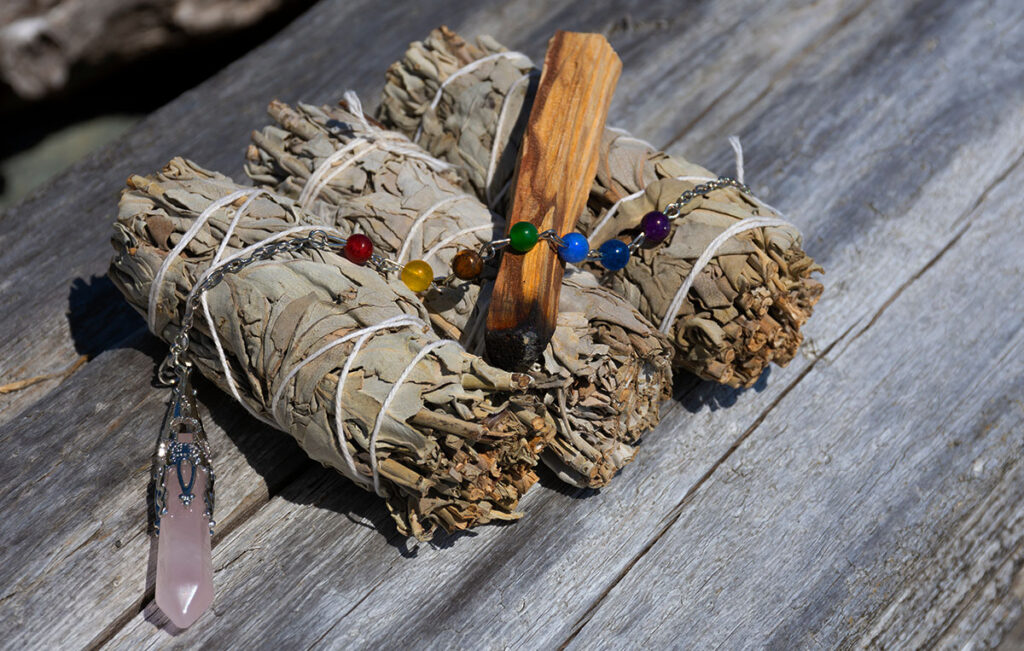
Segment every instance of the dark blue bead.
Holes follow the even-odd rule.
[[[601,262],[604,267],[611,271],[616,271],[625,267],[629,260],[630,254],[628,246],[620,240],[612,239],[603,243],[599,249],[601,256]]]
[[[581,234],[577,232],[572,232],[560,237],[565,245],[557,250],[559,255],[566,263],[578,263],[584,261],[589,253],[589,244],[586,238]]]

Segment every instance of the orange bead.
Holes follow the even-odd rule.
[[[463,249],[456,254],[452,261],[452,271],[457,278],[464,280],[471,280],[479,276],[482,272],[484,264],[480,255],[474,251],[467,249]]]
[[[402,280],[411,291],[418,292],[422,292],[429,288],[433,280],[433,271],[430,265],[422,260],[413,260],[408,263],[402,268],[401,275]]]

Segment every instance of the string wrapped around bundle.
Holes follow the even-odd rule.
[[[773,209],[746,192],[727,187],[698,193],[683,206],[667,241],[639,249],[623,270],[602,275],[602,283],[624,297],[673,341],[673,363],[704,378],[738,387],[751,386],[770,362],[785,365],[793,358],[802,340],[801,329],[823,289],[810,275],[822,269],[803,251],[800,232],[780,219]],[[510,181],[538,72],[525,54],[509,51],[487,35],[470,44],[443,26],[409,47],[403,59],[389,67],[378,118],[386,125],[405,134],[438,158],[457,166],[464,186],[499,211]],[[579,218],[578,228],[595,248],[612,237],[627,240],[639,232],[645,214],[665,207],[717,177],[704,168],[668,154],[622,130],[608,128],[602,140],[601,157],[587,212]],[[710,253],[703,266],[696,263]]]
[[[450,270],[459,250],[475,250],[504,233],[503,219],[461,188],[452,167],[434,158],[399,134],[383,130],[365,117],[354,94],[348,94],[341,107],[290,106],[274,101],[268,109],[277,124],[253,133],[245,168],[253,181],[297,200],[306,211],[344,232],[362,232],[372,240],[376,250],[402,264],[421,257],[437,269]],[[577,486],[605,486],[620,468],[634,458],[637,440],[658,423],[660,403],[671,395],[670,349],[666,340],[631,305],[599,285],[589,272],[568,273],[562,285],[556,329],[531,389],[543,398],[554,417],[558,432],[541,457],[562,480]],[[463,342],[469,350],[481,351],[494,269],[487,265],[478,280],[454,284],[426,295],[426,307],[437,330]]]
[[[518,499],[538,479],[533,468],[555,429],[538,397],[524,392],[529,378],[492,367],[451,340],[439,338],[429,326],[429,316],[416,295],[369,267],[358,266],[328,250],[284,250],[260,262],[231,273],[204,295],[204,313],[196,316],[189,352],[193,365],[258,419],[292,435],[310,457],[382,496],[400,532],[427,540],[438,527],[453,531],[493,521],[515,519]],[[309,236],[315,225],[302,221],[292,201],[236,184],[228,178],[177,157],[156,175],[131,177],[122,195],[113,240],[116,253],[108,274],[135,309],[147,317],[153,332],[171,342],[181,327],[183,307],[195,285],[262,244]]]

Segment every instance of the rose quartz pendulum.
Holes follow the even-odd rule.
[[[205,434],[195,406],[194,393],[186,375],[176,384],[174,401],[164,435],[158,448],[155,477],[156,483],[155,497],[158,535],[156,588],[156,604],[178,628],[185,628],[194,623],[213,601],[211,540],[213,497],[212,486],[213,478]]]

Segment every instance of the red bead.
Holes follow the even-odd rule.
[[[371,241],[367,236],[360,234],[353,234],[348,237],[344,249],[345,256],[351,261],[356,264],[363,264],[370,259],[373,253],[373,245]]]

